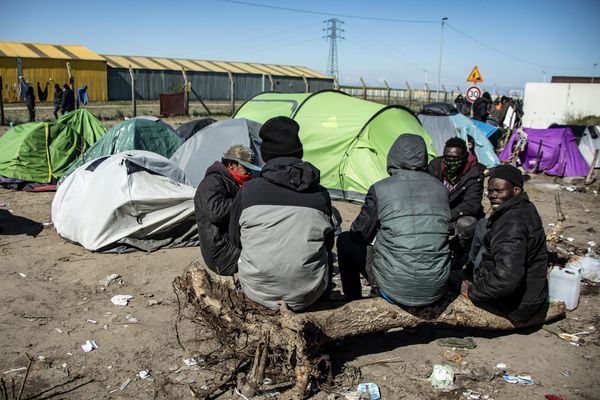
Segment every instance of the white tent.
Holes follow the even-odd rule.
[[[591,165],[593,160],[594,154],[596,150],[600,150],[600,126],[588,126],[584,131],[581,137],[577,138],[578,146],[580,151],[588,163]],[[596,160],[594,168],[600,168],[600,155]]]
[[[151,152],[135,150],[95,159],[83,165],[66,178],[57,191],[52,204],[52,220],[57,231],[63,238],[75,242],[92,251],[127,251],[133,249],[152,251],[165,247],[197,245],[197,231],[193,200],[195,191],[181,170],[167,158]]]
[[[260,165],[262,165],[259,149],[261,140],[258,135],[262,124],[242,118],[237,118],[216,122],[199,131],[189,139],[171,156],[171,160],[184,171],[186,176],[194,187],[197,187],[204,177],[207,168],[216,161],[220,161],[225,151],[231,146],[237,144],[241,144],[249,147],[253,149],[256,155]]]

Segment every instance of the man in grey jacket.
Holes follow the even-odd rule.
[[[447,190],[441,182],[426,172],[428,158],[425,142],[419,135],[403,134],[395,141],[388,154],[387,165],[390,176],[372,185],[367,193],[363,207],[348,232],[343,233],[337,238],[338,260],[344,293],[347,300],[361,299],[360,275],[364,274],[379,294],[390,302],[407,306],[424,306],[435,302],[445,293],[450,267],[450,257],[448,245],[448,230],[450,215]]]

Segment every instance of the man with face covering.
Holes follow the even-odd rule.
[[[476,223],[480,219],[484,217],[482,202],[485,166],[479,163],[474,155],[468,151],[467,144],[456,136],[446,141],[443,156],[435,158],[429,163],[428,172],[444,184],[449,193],[449,202],[451,214],[450,225],[450,232],[455,234],[456,246],[452,246],[459,259],[464,249],[469,249]]]
[[[545,234],[541,219],[535,207],[529,200],[523,189],[524,183],[521,171],[510,165],[501,165],[491,170],[490,178],[488,182],[488,195],[493,211],[488,220],[482,219],[477,225],[470,258],[474,262],[473,283],[463,281],[461,292],[474,303],[515,321],[527,321],[545,305],[548,294],[547,274],[548,256]]]
[[[360,274],[365,275],[377,293],[390,302],[407,306],[424,306],[435,302],[445,293],[450,267],[450,259],[448,245],[448,223],[450,216],[447,191],[442,183],[426,172],[428,158],[425,142],[420,136],[402,133],[391,147],[387,159],[389,177],[373,184],[369,189],[362,207],[349,232],[344,232],[337,238],[338,259],[344,294],[347,300],[361,299]]]

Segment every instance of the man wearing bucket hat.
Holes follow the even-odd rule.
[[[232,206],[229,231],[231,240],[241,247],[238,276],[244,293],[248,298],[266,307],[277,309],[281,300],[294,310],[301,310],[307,308],[326,293],[330,282],[329,253],[334,243],[334,231],[331,218],[332,208],[328,192],[320,184],[320,171],[309,163],[302,161],[303,147],[298,135],[300,126],[292,119],[285,117],[275,117],[265,122],[260,131],[262,159],[266,162],[259,178],[253,180],[242,188]]]
[[[260,171],[260,167],[256,163],[255,153],[248,147],[239,144],[231,146],[224,154],[221,161],[215,161],[207,170],[204,178],[198,186],[194,199],[195,208],[200,244],[201,253],[208,268],[221,275],[232,275],[237,272],[237,263],[239,256],[239,250],[229,239],[228,230],[231,205],[240,188],[252,178],[251,171]]]
[[[471,260],[474,267],[472,284],[468,281],[463,281],[462,294],[476,304],[515,321],[528,321],[545,305],[548,294],[547,276],[548,254],[544,229],[541,219],[535,207],[529,200],[523,189],[524,181],[520,170],[510,165],[501,165],[491,170],[488,185],[488,198],[492,206],[493,211],[488,220],[480,220],[477,226],[471,252]]]

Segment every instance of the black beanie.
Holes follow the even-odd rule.
[[[499,178],[510,182],[514,185],[523,188],[524,182],[523,177],[521,171],[517,168],[511,165],[507,164],[503,164],[494,168],[490,170],[490,179],[495,178]]]
[[[297,122],[285,116],[279,116],[270,119],[263,124],[258,134],[262,140],[260,151],[262,158],[265,162],[278,157],[291,157],[302,158],[303,154],[303,147],[298,135],[299,129],[300,128]]]

